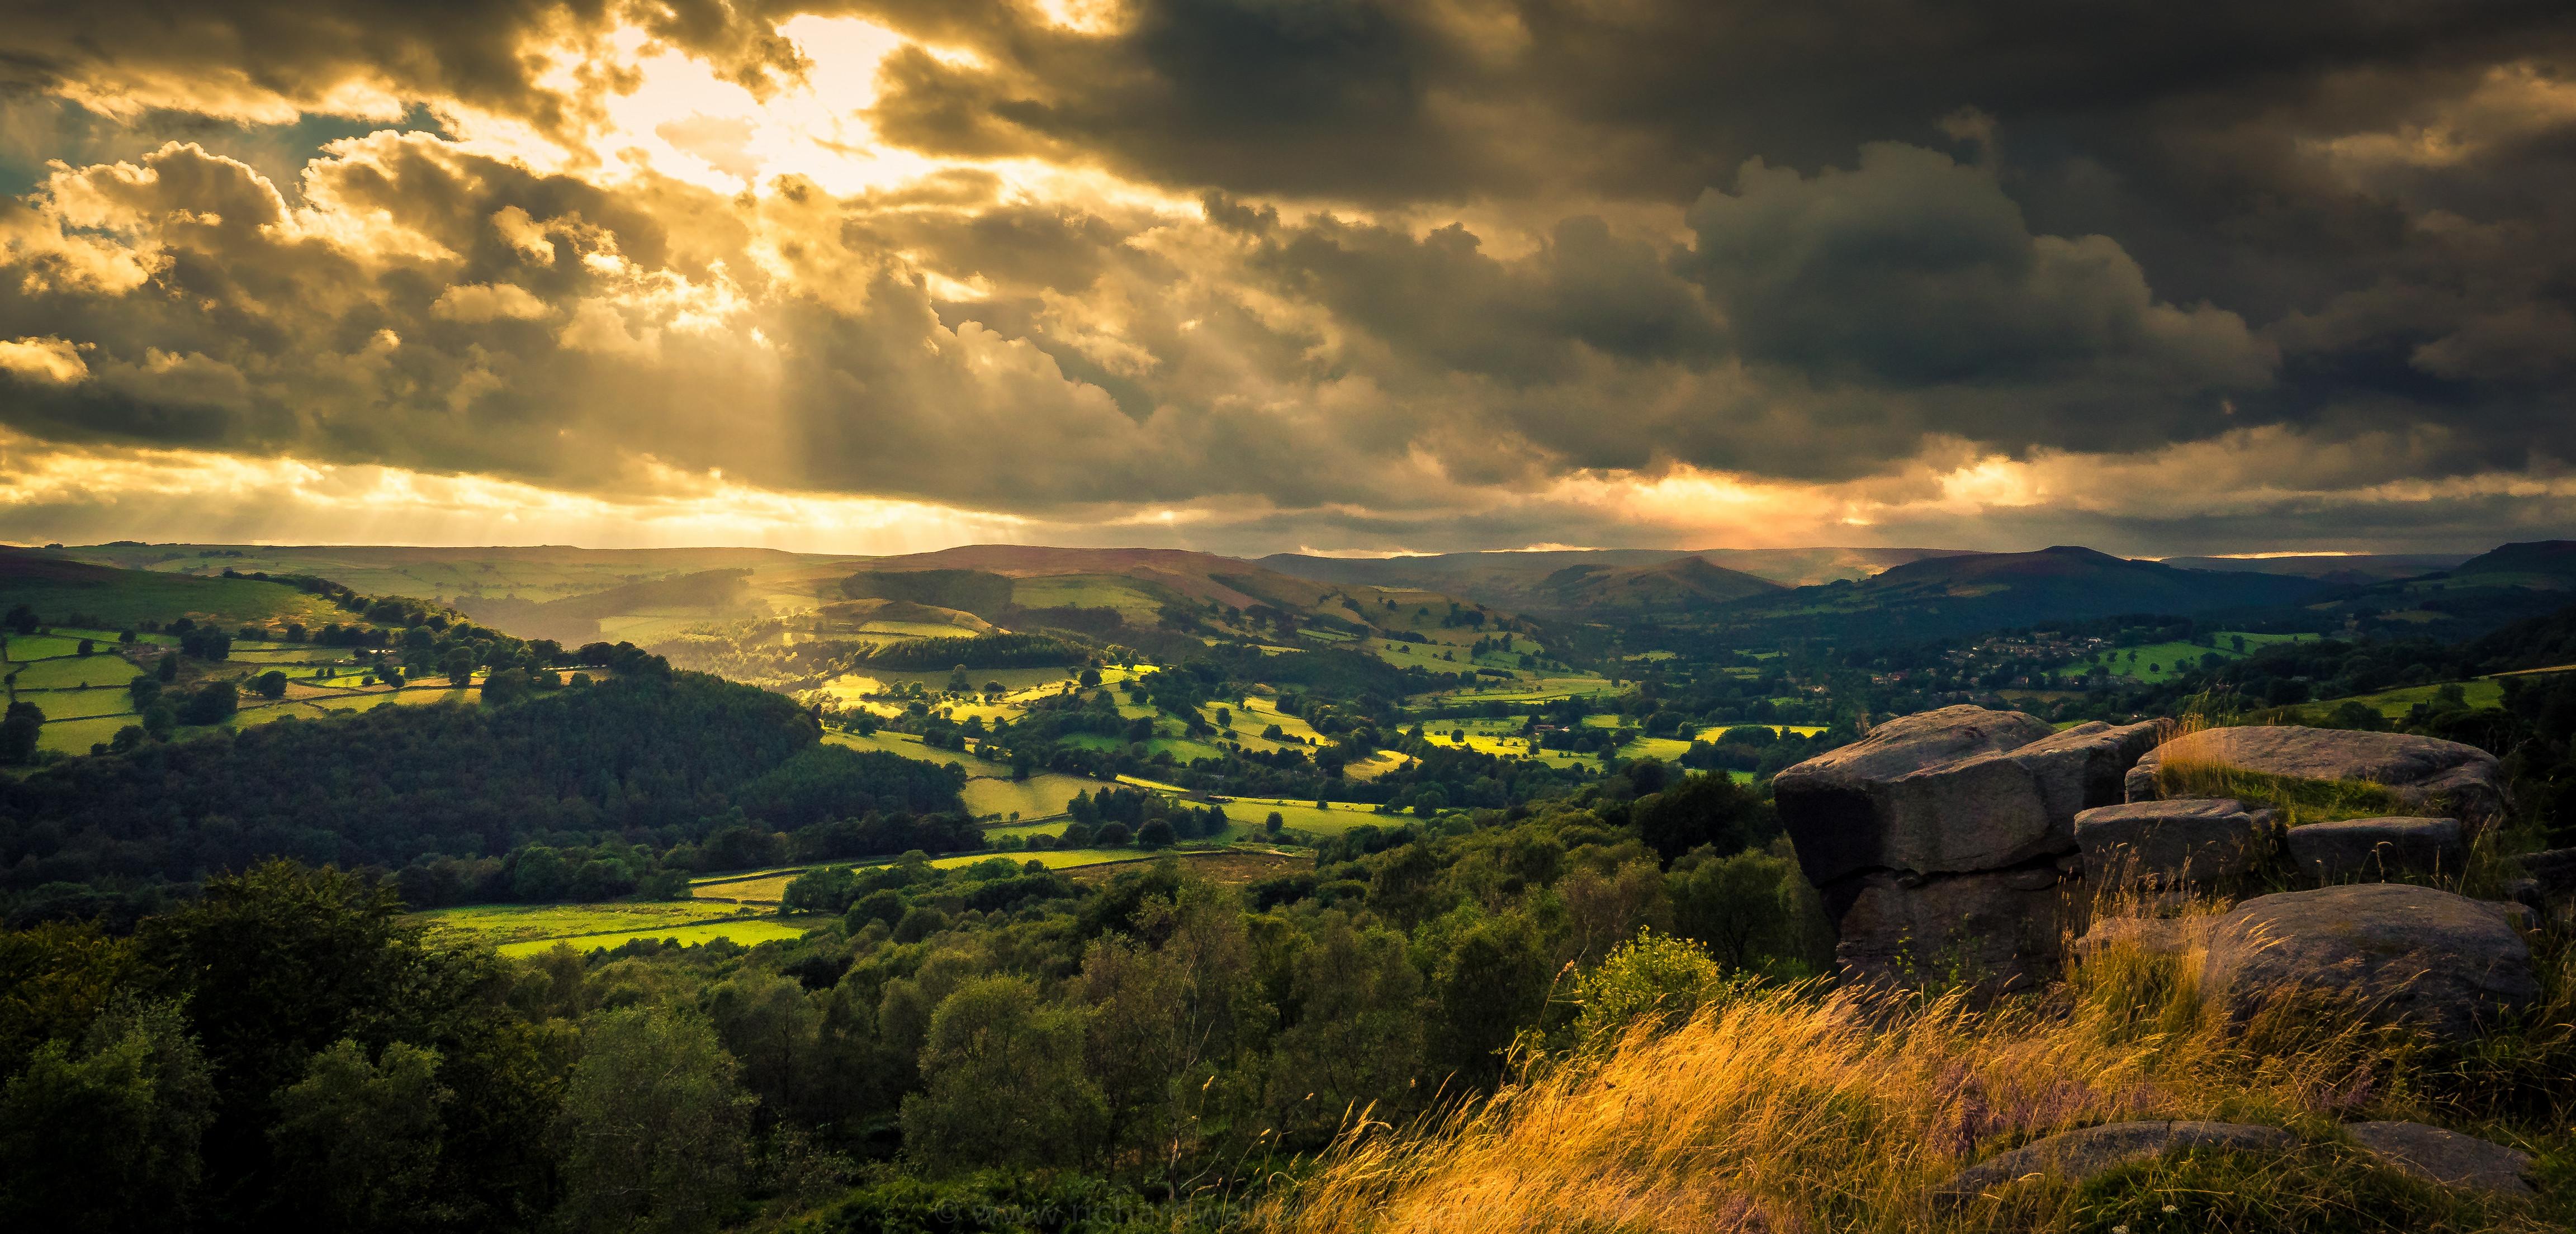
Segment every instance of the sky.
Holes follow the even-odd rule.
[[[1563,546],[2087,545],[2130,554],[2472,550],[2576,529],[2576,10],[2559,0],[2434,4],[1840,0],[368,0],[0,1],[0,540],[744,546],[882,554],[992,541],[1358,554]]]

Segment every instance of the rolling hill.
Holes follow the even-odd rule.
[[[2184,615],[2295,604],[2328,589],[2317,581],[2262,573],[2189,570],[2157,562],[2124,559],[2081,547],[2062,546],[2026,553],[1976,554],[1927,558],[1895,567],[1864,581],[1806,587],[1729,605],[1716,619],[1737,628],[1760,628],[1772,634],[1880,643],[1947,637],[1985,630],[2131,613]]]
[[[1284,574],[1322,582],[1431,590],[1514,611],[1537,613],[1560,609],[1569,598],[1562,583],[1550,584],[1571,571],[1659,570],[1685,558],[1695,558],[1710,566],[1787,588],[1870,577],[1888,568],[1933,557],[1957,555],[1958,550],[1907,548],[1827,548],[1791,549],[1602,549],[1471,552],[1379,558],[1341,558],[1282,553],[1258,559],[1258,564]]]
[[[2361,632],[2388,637],[2424,637],[2446,642],[2467,640],[2523,620],[2544,616],[2576,600],[2576,540],[2513,542],[2468,559],[2447,570],[2345,589],[2307,605],[2316,613]]]
[[[330,621],[350,622],[356,619],[326,598],[285,583],[245,578],[197,577],[121,569],[78,560],[52,552],[0,548],[0,610],[25,603],[47,622],[119,629],[145,620],[167,622],[182,617],[222,626],[297,622],[316,628]]]
[[[2450,570],[2471,559],[2471,554],[2301,554],[2265,557],[2170,557],[2161,559],[2164,564],[2198,570],[2272,574],[2313,579],[2340,586],[2364,585],[2380,581],[2403,579]]]
[[[1329,637],[1404,632],[1439,638],[1442,631],[1473,631],[1508,615],[1478,613],[1463,623],[1454,614],[1476,607],[1437,590],[1398,584],[1337,583],[1300,577],[1239,559],[1179,549],[1088,549],[978,544],[923,554],[855,560],[840,590],[852,600],[874,599],[936,606],[965,612],[1007,628],[1054,627],[1129,641],[1149,630],[1220,630],[1261,638],[1289,638],[1301,630],[1321,630]]]
[[[1749,574],[1714,565],[1701,556],[1682,556],[1649,566],[1575,565],[1548,575],[1537,588],[1536,610],[1551,616],[1626,617],[1677,617],[1787,590],[1779,584]]]

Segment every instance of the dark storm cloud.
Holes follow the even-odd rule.
[[[736,81],[757,88],[803,67],[791,44],[745,4],[708,0],[222,0],[176,4],[169,0],[84,0],[10,5],[0,43],[0,87],[67,95],[115,112],[138,107],[189,108],[227,116],[263,115],[281,107],[311,111],[344,111],[359,94],[458,102],[557,128],[572,101],[540,81],[546,63],[529,53],[535,40],[592,38],[620,19],[710,60]]]
[[[1386,537],[1475,510],[1492,536],[1626,541],[1610,513],[1581,538],[1542,533],[1565,509],[1507,502],[1590,473],[1701,470],[1846,485],[1986,458],[2130,460],[2248,440],[2281,491],[2224,513],[2208,467],[2139,464],[2121,475],[2191,509],[2171,517],[2095,503],[2072,471],[2023,507],[2126,535],[2228,536],[2264,518],[2325,533],[2348,507],[2413,505],[2349,523],[2412,544],[2495,510],[2504,474],[2555,483],[2576,435],[2576,15],[2564,3],[1980,4],[1646,0],[1133,0],[1096,31],[1002,0],[107,4],[46,8],[0,32],[0,84],[130,121],[126,147],[90,136],[43,189],[0,210],[0,342],[18,341],[0,422],[35,436],[304,455],[613,488],[638,458],[775,485],[1040,512],[1235,501],[1268,529]],[[1204,203],[1202,218],[1117,192],[1047,195],[965,166],[845,199],[759,168],[748,121],[695,115],[661,126],[749,184],[738,196],[654,177],[583,179],[623,153],[579,146],[633,68],[599,56],[556,78],[532,46],[599,49],[622,22],[763,93],[809,70],[778,26],[801,12],[867,16],[916,39],[885,57],[871,117],[880,139],[940,158],[1034,158]],[[552,176],[421,133],[346,143],[281,188],[206,134],[141,157],[144,117],[271,112],[458,106],[525,120],[583,156]],[[240,141],[275,173],[274,128]],[[2482,482],[2400,499],[2391,485]],[[2517,517],[2558,517],[2555,488]]]

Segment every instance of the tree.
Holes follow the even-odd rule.
[[[38,748],[44,719],[42,711],[33,703],[18,701],[7,704],[4,716],[0,716],[0,765],[21,765],[32,761]]]
[[[93,639],[83,638],[78,641],[75,654],[79,657],[86,658],[95,655],[95,644]]]
[[[709,1017],[724,1047],[739,1062],[742,1083],[759,1098],[763,1112],[776,1116],[812,1115],[809,1088],[818,1070],[822,1008],[797,980],[773,974],[744,972],[714,986],[705,996]]]
[[[296,1196],[296,1206],[340,1230],[405,1230],[439,1225],[444,1206],[433,1190],[440,1158],[444,1108],[453,1095],[437,1083],[438,1052],[400,1042],[388,1044],[374,1063],[356,1041],[345,1038],[312,1056],[301,1080],[277,1094],[278,1122],[268,1131],[280,1165],[281,1182]]]
[[[1325,1144],[1361,1108],[1406,1093],[1406,1083],[1420,1071],[1423,1054],[1422,978],[1407,958],[1405,937],[1385,929],[1358,930],[1342,913],[1330,912],[1290,963],[1289,999],[1282,1009],[1291,1019],[1276,1039],[1267,1085],[1267,1102],[1280,1137],[1294,1148]],[[1373,1116],[1385,1120],[1398,1111],[1380,1107]]]
[[[165,651],[157,658],[154,675],[157,680],[165,685],[175,680],[179,666],[177,655]]]
[[[1260,1014],[1250,979],[1251,955],[1245,917],[1232,895],[1202,884],[1184,884],[1173,897],[1151,896],[1140,902],[1129,934],[1112,933],[1094,941],[1084,956],[1079,988],[1092,1009],[1085,1032],[1086,1067],[1103,1089],[1109,1118],[1105,1138],[1113,1151],[1131,1155],[1141,1169],[1169,1169],[1192,1157],[1204,1133],[1191,1111],[1208,1103],[1210,1083],[1220,1066],[1231,1061],[1250,1021]]]
[[[440,671],[446,676],[453,687],[462,688],[469,684],[476,662],[476,657],[470,648],[460,646],[450,650],[439,661]]]
[[[950,1172],[984,1166],[1068,1166],[1086,1158],[1106,1119],[1105,1100],[1082,1069],[1082,1016],[1075,1010],[1042,1004],[1034,986],[1022,977],[1002,975],[967,981],[937,1005],[919,1061],[926,1088],[905,1098],[900,1109],[906,1153],[928,1171]]]
[[[1152,848],[1167,848],[1175,842],[1174,826],[1168,821],[1159,818],[1145,822],[1136,830],[1134,841],[1139,847]]]
[[[79,1045],[61,1037],[44,1042],[0,1094],[0,1228],[151,1232],[185,1227],[200,1173],[200,1146],[215,1100],[205,1064],[173,1005],[128,1003],[104,1013],[88,1027]]]
[[[583,1024],[582,1055],[567,1084],[558,1129],[565,1150],[561,1168],[565,1192],[560,1218],[573,1231],[702,1231],[715,1229],[739,1194],[739,1171],[745,1156],[743,1125],[756,1099],[743,1092],[735,1081],[736,1061],[725,1052],[708,1022],[692,1014],[646,1006],[597,1012]]]
[[[1524,913],[1512,911],[1480,919],[1453,939],[1431,972],[1428,989],[1434,1009],[1428,1041],[1435,1059],[1470,1084],[1491,1085],[1502,1078],[1506,1052],[1522,1026],[1536,1023],[1544,1007],[1555,968],[1540,932]]]
[[[1716,960],[1730,970],[1758,966],[1766,959],[1798,959],[1800,950],[1799,904],[1785,893],[1789,879],[1803,879],[1793,860],[1759,851],[1747,851],[1701,861],[1687,869],[1677,869],[1667,877],[1676,932],[1705,944]]]
[[[253,692],[266,699],[275,700],[283,697],[288,683],[286,675],[280,670],[272,670],[253,678],[251,685]]]
[[[219,723],[235,714],[239,706],[239,689],[235,682],[228,680],[206,681],[190,694],[177,710],[180,723],[195,725],[210,725]]]
[[[1777,830],[1762,799],[1723,772],[1686,778],[1676,785],[1636,802],[1634,814],[1641,838],[1668,863],[1702,844],[1713,845],[1722,857],[1763,841]]]

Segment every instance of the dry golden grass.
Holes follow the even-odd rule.
[[[2043,996],[1976,1011],[1955,997],[1926,1000],[1809,986],[1763,990],[1706,1009],[1670,1031],[1633,1030],[1609,1050],[1563,1059],[1433,1125],[1365,1127],[1342,1141],[1314,1175],[1264,1214],[1270,1229],[1301,1232],[1676,1231],[1880,1231],[2110,1228],[2103,1197],[2062,1183],[2031,1183],[1966,1205],[1936,1206],[1931,1191],[1971,1162],[2055,1131],[2131,1119],[2213,1119],[2292,1126],[2325,1142],[2288,1161],[2240,1165],[2216,1201],[2278,1215],[2346,1210],[2356,1205],[2355,1177],[2386,1193],[2371,1202],[2424,1229],[2546,1229],[2511,1204],[2494,1211],[2372,1169],[2332,1144],[2331,1124],[2353,1117],[2425,1118],[2431,1111],[2404,1080],[2415,1045],[2314,1004],[2285,1000],[2234,1028],[2192,988],[2188,939],[2184,955],[2123,941],[2086,949],[2068,981]],[[2169,1162],[2138,1171],[2137,1185],[2191,1190],[2195,1180]],[[2305,1217],[2281,1226],[2223,1220],[2196,1228],[2410,1228],[2373,1224],[2322,1226]],[[2148,921],[2143,901],[2102,906],[2112,919]],[[2208,905],[2147,930],[2196,930]]]

